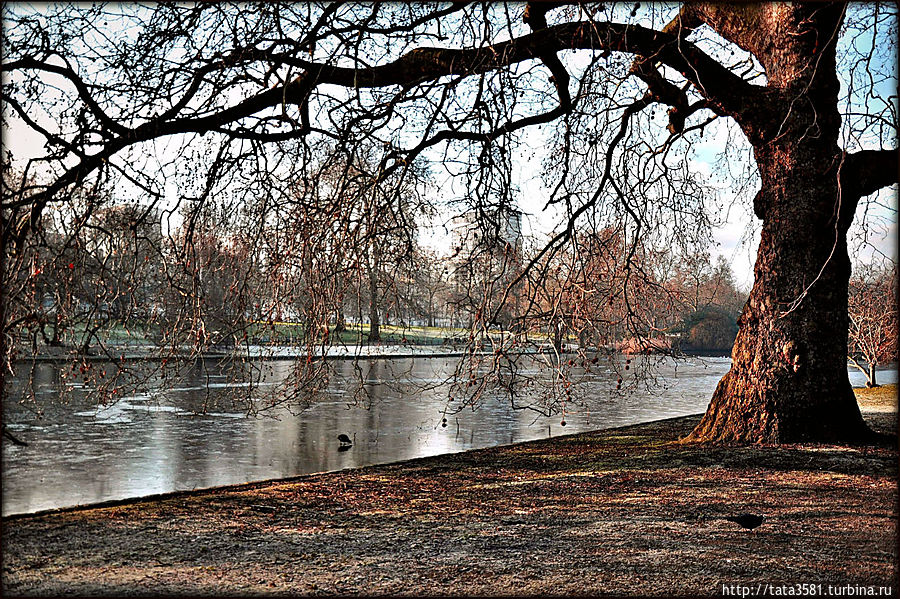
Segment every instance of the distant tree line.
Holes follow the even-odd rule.
[[[713,263],[708,252],[685,256],[640,245],[631,256],[620,231],[611,228],[578,235],[569,251],[542,261],[523,278],[524,264],[535,259],[534,244],[500,243],[486,234],[465,253],[441,252],[423,246],[405,225],[390,223],[403,217],[366,206],[364,187],[332,189],[318,183],[315,189],[294,189],[308,200],[292,204],[292,213],[272,215],[257,231],[243,228],[226,209],[184,207],[178,212],[113,200],[111,193],[96,193],[60,206],[42,219],[28,262],[6,272],[5,286],[14,291],[11,310],[23,324],[14,345],[18,356],[73,348],[83,353],[111,352],[120,345],[145,343],[171,349],[188,347],[196,351],[255,343],[286,342],[278,323],[292,323],[291,344],[337,344],[350,325],[367,325],[362,341],[377,342],[381,325],[442,327],[448,330],[444,340],[463,339],[497,329],[551,341],[558,350],[566,343],[584,348],[626,349],[638,339],[653,340],[655,350],[726,351],[734,341],[737,320],[744,298],[724,257]],[[326,228],[318,212],[343,201],[333,194],[352,197],[354,212]],[[414,211],[415,193],[409,189],[407,208]]]

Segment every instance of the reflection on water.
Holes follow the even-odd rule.
[[[615,392],[615,375],[608,368],[586,373],[574,399],[566,405],[564,428],[561,415],[544,416],[529,410],[514,410],[503,396],[484,397],[478,410],[447,414],[446,427],[441,426],[447,404],[447,389],[438,385],[453,369],[456,362],[440,357],[359,363],[339,362],[324,399],[297,415],[283,408],[247,418],[245,405],[229,400],[227,378],[215,366],[204,363],[161,394],[134,394],[108,406],[91,405],[76,391],[64,402],[44,400],[40,419],[27,403],[14,401],[22,396],[23,380],[10,381],[11,400],[4,408],[4,419],[13,433],[31,443],[26,448],[4,443],[2,457],[2,511],[4,515],[171,491],[270,479],[402,460],[697,413],[703,412],[716,384],[730,366],[729,358],[694,358],[660,367],[658,387],[621,395]],[[32,382],[37,400],[56,397],[62,384],[58,364],[38,364]],[[552,371],[533,365],[526,370],[535,378],[534,395],[551,380]],[[269,384],[288,374],[290,363],[269,361]],[[358,366],[364,379],[365,405],[352,405]],[[342,432],[354,439],[352,448],[342,452],[336,436]],[[880,382],[896,382],[896,370],[880,373]],[[863,384],[861,373],[851,371],[853,385]],[[416,386],[392,384],[399,378],[409,379]],[[516,404],[528,403],[528,394]]]

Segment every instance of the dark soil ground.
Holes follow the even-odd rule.
[[[2,523],[2,595],[202,595],[275,594],[508,595],[603,594],[626,595],[722,595],[722,584],[799,584],[844,585],[894,585],[897,556],[897,447],[851,447],[820,445],[729,448],[676,444],[699,419],[688,417],[625,428],[278,482],[187,494],[117,506],[5,519]],[[859,392],[866,419],[879,431],[896,431],[896,387]],[[764,514],[765,522],[752,533],[722,518],[742,512]]]

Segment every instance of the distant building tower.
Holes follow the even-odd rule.
[[[484,253],[513,255],[518,260],[521,256],[523,243],[522,232],[522,212],[514,209],[500,208],[493,214],[484,215],[480,219],[477,213],[471,212],[455,217],[452,222],[452,254],[455,260],[470,260]]]
[[[502,292],[514,279],[522,265],[522,213],[516,209],[500,208],[492,213],[468,213],[454,218],[452,222],[452,233],[451,260],[454,266],[454,294],[453,309],[459,321],[467,326],[477,313],[495,315],[499,306],[499,318],[491,323],[503,327],[509,326],[518,310],[518,292],[508,296]],[[494,303],[502,297],[507,297],[503,307]]]

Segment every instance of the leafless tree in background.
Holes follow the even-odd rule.
[[[100,221],[93,200],[114,187],[150,214],[179,215],[158,253],[174,258],[180,272],[162,273],[173,298],[180,340],[196,352],[277,322],[278,310],[293,306],[305,315],[309,372],[301,370],[297,385],[324,378],[318,357],[352,279],[367,271],[370,301],[385,289],[376,272],[387,247],[401,246],[415,228],[404,198],[416,173],[459,182],[457,212],[468,211],[483,223],[516,204],[515,165],[526,159],[535,135],[542,150],[547,207],[563,217],[553,236],[481,310],[475,309],[469,336],[471,361],[493,360],[487,369],[470,362],[471,378],[458,378],[456,391],[471,397],[489,386],[508,386],[513,365],[501,361],[509,338],[494,339],[489,330],[518,288],[526,291],[518,331],[579,333],[591,327],[580,311],[601,314],[603,301],[560,301],[566,285],[553,279],[557,268],[578,272],[594,259],[584,240],[612,228],[621,238],[621,286],[602,292],[634,309],[627,320],[641,322],[644,283],[660,288],[647,257],[664,247],[686,255],[706,244],[717,187],[694,168],[695,148],[709,130],[725,131],[736,142],[723,144],[722,164],[745,164],[729,180],[739,199],[758,186],[752,209],[763,224],[753,289],[742,313],[732,363],[692,440],[751,442],[856,439],[867,435],[846,374],[848,279],[847,233],[860,199],[897,183],[896,104],[883,90],[896,88],[896,7],[892,4],[689,4],[681,7],[608,4],[270,4],[257,5],[61,6],[40,13],[21,7],[4,7],[4,130],[28,130],[42,145],[29,156],[3,156],[20,170],[3,188],[3,355],[8,371],[21,336],[45,325],[35,279],[64,252],[43,256],[53,211],[71,205],[64,222],[73,240]],[[227,284],[236,310],[219,321],[209,313],[221,304],[200,269],[217,263],[216,290]],[[347,164],[338,193],[320,202],[314,194],[323,166]],[[204,241],[201,214],[217,215],[231,239],[218,247]],[[120,278],[139,275],[131,265],[105,265]],[[272,301],[251,301],[253,289],[265,289]],[[233,268],[213,259],[231,253]]]
[[[897,273],[896,264],[884,265],[870,263],[861,266],[850,280],[849,309],[850,322],[849,339],[849,358],[851,363],[866,375],[866,387],[877,387],[876,368],[879,364],[885,364],[897,361],[898,322],[897,301]]]

